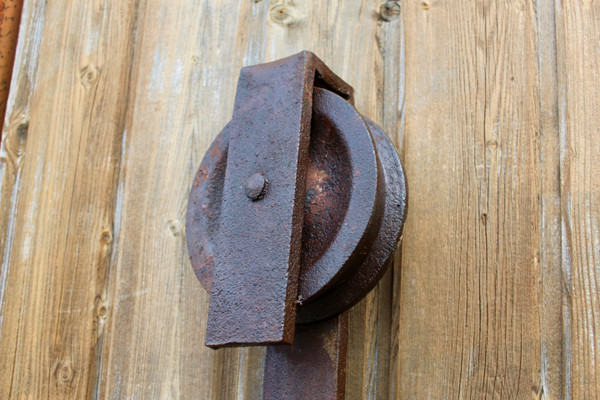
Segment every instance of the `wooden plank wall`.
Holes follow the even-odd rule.
[[[483,1],[404,0],[385,22],[380,15],[380,1],[222,0],[49,1],[29,0],[25,4],[0,153],[0,398],[260,399],[264,350],[256,348],[211,351],[203,346],[208,297],[193,275],[186,252],[184,222],[187,196],[195,170],[209,144],[230,118],[240,66],[278,59],[304,49],[312,50],[357,90],[357,109],[384,127],[403,158],[409,181],[409,214],[402,247],[394,267],[371,294],[351,311],[347,399],[535,398],[550,399],[592,399],[600,393],[600,221],[600,2],[591,0]]]

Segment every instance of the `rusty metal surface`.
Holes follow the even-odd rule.
[[[241,344],[291,343],[293,339],[300,259],[301,255],[306,175],[308,159],[314,83],[332,84],[338,92],[351,94],[351,89],[326,69],[311,53],[304,52],[277,62],[242,68],[237,88],[233,119],[228,126],[229,140],[221,200],[220,218],[214,246],[215,256],[206,338],[206,345],[213,347]],[[268,192],[262,186],[255,196],[257,176],[262,176],[268,184]]]
[[[297,327],[296,335],[293,346],[272,345],[268,347],[266,359],[263,390],[263,400],[310,400],[314,399],[325,400],[344,400],[347,344],[347,313],[334,318],[318,323]]]
[[[305,57],[297,57],[292,60],[283,60],[273,64],[242,68],[237,89],[225,177],[223,185],[221,218],[216,243],[216,259],[208,315],[206,345],[214,347],[236,344],[292,343],[295,322],[295,305],[300,257],[302,220],[310,130],[308,124],[312,107],[311,93],[304,88],[313,78],[306,74]],[[244,188],[254,174],[262,174],[270,181],[269,195],[255,201],[247,197]]]
[[[227,152],[229,144],[231,123],[230,122],[213,142],[204,157],[195,177],[189,196],[186,220],[186,234],[187,246],[191,264],[197,277],[205,289],[210,293],[212,288],[212,282],[216,255],[215,242],[220,222],[223,187],[227,162]]]
[[[5,114],[11,81],[19,30],[21,16],[24,0],[0,0],[0,142],[2,139],[2,129],[5,118]]]
[[[315,89],[311,136],[311,143],[316,143],[311,154],[311,170],[317,177],[309,179],[310,187],[305,216],[308,220],[304,227],[303,236],[304,241],[303,262],[300,274],[300,291],[303,301],[309,301],[324,292],[336,282],[347,278],[362,262],[379,229],[384,204],[383,183],[382,174],[376,151],[367,128],[359,113],[352,106],[332,92],[321,89]],[[335,203],[332,194],[337,190],[341,190],[349,194],[349,202],[342,207]],[[325,250],[315,257],[313,248],[319,244],[326,246]],[[340,220],[340,224],[329,224],[329,217]],[[330,155],[344,152],[343,156],[330,159]]]
[[[186,220],[186,231],[187,245],[191,263],[196,275],[205,289],[209,292],[211,291],[216,255],[215,243],[220,221],[223,187],[227,162],[227,153],[232,130],[230,122],[216,138],[205,155],[199,168],[191,190],[188,204]],[[339,78],[312,53],[305,51],[288,58],[291,59],[301,56],[308,58],[309,69],[314,69],[314,86],[328,89],[339,95],[349,103],[353,105],[353,89]],[[311,176],[311,165],[309,164],[308,180]]]
[[[233,119],[213,142],[198,171],[190,194],[186,225],[186,234],[191,263],[200,282],[211,293],[206,344],[215,348],[232,345],[269,344],[265,369],[264,399],[342,399],[344,395],[347,336],[347,310],[375,286],[389,265],[401,236],[406,213],[407,193],[403,169],[393,145],[381,129],[354,109],[352,89],[311,53],[303,52],[276,62],[242,69],[238,86]]]
[[[350,308],[366,295],[378,282],[392,262],[395,251],[401,238],[406,214],[408,195],[403,168],[399,157],[392,143],[378,126],[368,119],[363,117],[372,135],[383,170],[383,174],[385,182],[385,204],[382,221],[376,238],[372,243],[363,262],[352,275],[317,299],[298,308],[297,323],[305,323],[330,317]]]
[[[298,308],[297,322],[308,323],[332,316],[349,308],[363,297],[377,282],[384,272],[397,246],[406,213],[406,185],[400,160],[392,144],[379,127],[365,118],[369,131],[364,130],[363,135],[371,134],[381,168],[379,186],[384,188],[384,206],[375,239],[371,236],[367,242],[362,260],[349,262],[331,245],[345,221],[350,228],[355,226],[353,220],[357,215],[364,217],[366,208],[358,207],[348,214],[348,207],[353,190],[352,175],[360,170],[347,165],[351,157],[345,136],[351,135],[332,128],[331,120],[338,119],[327,114],[338,112],[338,108],[349,104],[330,93],[315,89],[315,104],[321,105],[320,97],[326,97],[328,104],[324,110],[316,111],[312,121],[305,201],[300,289],[298,295],[301,304]],[[187,228],[188,247],[192,264],[203,286],[210,292],[215,258],[215,233],[219,225],[222,184],[224,177],[230,130],[229,124],[213,143],[206,155],[196,177],[190,197]],[[302,281],[324,282],[323,275],[311,277],[308,271],[316,271],[313,265],[327,253],[330,258],[329,277],[346,267],[346,272],[337,283],[321,293],[317,299],[311,299],[309,293],[303,291]],[[346,243],[338,241],[342,248]]]

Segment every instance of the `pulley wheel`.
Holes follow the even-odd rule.
[[[302,238],[302,249],[298,293],[296,323],[311,323],[334,316],[351,307],[376,285],[388,266],[401,236],[407,202],[405,178],[398,154],[384,132],[375,124],[362,116],[345,99],[330,91],[315,86],[313,96],[313,111],[306,181],[306,194]],[[191,262],[196,275],[206,290],[210,292],[215,264],[215,242],[220,222],[223,185],[226,173],[228,146],[232,129],[230,123],[222,131],[208,150],[197,173],[190,195],[187,213],[187,239]],[[268,175],[263,189],[268,191]],[[250,228],[246,234],[254,234]]]

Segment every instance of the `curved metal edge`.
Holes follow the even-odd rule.
[[[353,276],[339,284],[314,301],[303,305],[297,309],[297,324],[305,324],[325,320],[349,309],[364,297],[367,293],[373,289],[386,271],[390,264],[400,241],[407,213],[408,193],[404,169],[394,146],[380,127],[367,118],[363,117],[371,132],[381,162],[384,170],[386,194],[384,214],[380,232],[366,260]]]
[[[350,157],[348,161],[353,176],[352,193],[341,227],[337,232],[332,232],[333,236],[330,246],[313,265],[301,267],[298,294],[305,300],[310,301],[317,298],[339,282],[353,275],[357,267],[363,263],[378,234],[385,205],[385,179],[374,141],[366,123],[360,114],[353,106],[331,91],[314,88],[314,113],[325,116],[338,128],[343,137]]]
[[[191,264],[198,279],[206,290],[210,293],[212,285],[213,272],[216,256],[213,236],[214,238],[219,227],[224,176],[226,168],[231,126],[230,121],[212,143],[205,155],[197,172],[189,196],[186,217],[186,241]]]
[[[377,283],[386,270],[397,248],[406,216],[408,193],[403,166],[393,145],[382,130],[370,120],[363,117],[370,130],[384,171],[386,199],[381,231],[376,240],[371,252],[366,260],[353,276],[340,282],[313,302],[305,303],[297,308],[297,323],[304,324],[326,319],[350,308],[366,295]],[[220,210],[219,191],[219,181],[224,175],[228,144],[228,126],[226,126],[213,143],[207,152],[196,175],[190,194],[186,220],[187,231],[186,237],[191,263],[197,277],[205,289],[210,292],[215,255],[211,238],[214,232],[209,233],[207,229],[218,229],[218,223]],[[202,197],[201,193],[211,193],[210,198]]]

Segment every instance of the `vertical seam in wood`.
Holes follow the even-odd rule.
[[[540,131],[539,171],[542,182],[540,200],[541,223],[540,238],[541,251],[540,266],[541,309],[539,311],[541,341],[540,346],[540,379],[537,396],[541,399],[552,395],[548,379],[548,368],[552,366],[554,359],[548,360],[548,345],[552,346],[552,343],[548,343],[550,332],[547,332],[544,318],[547,305],[545,292],[552,289],[552,282],[547,282],[547,279],[554,280],[554,275],[546,276],[545,273],[548,268],[557,269],[557,277],[562,277],[562,258],[548,260],[546,256],[548,250],[543,249],[547,244],[545,239],[546,201],[548,197],[545,191],[544,179],[546,159],[544,143],[547,131]],[[537,29],[538,73],[538,105],[540,112],[539,128],[543,130],[547,127],[544,121],[544,110],[543,89],[544,85],[558,86],[558,42],[556,12],[553,0],[537,0],[535,5]],[[553,50],[551,55],[552,66],[547,67],[551,72],[551,78],[547,80],[547,74],[543,74],[544,62],[548,61],[544,56],[545,51],[542,44],[543,37],[547,32],[539,28],[549,23],[552,36]],[[564,361],[565,363],[564,351],[560,352],[558,369],[561,391],[558,395],[565,399],[565,386],[562,380],[565,376]],[[562,206],[560,176],[561,172],[560,157],[556,159],[558,171],[556,178],[558,210],[560,215]],[[559,107],[560,88],[557,87],[556,97],[553,102],[552,109],[553,114],[559,114]],[[561,341],[563,344],[565,339],[564,328],[564,315],[562,310],[559,314],[560,322]],[[557,125],[553,124],[551,134],[556,134],[558,139],[560,132],[560,119]],[[560,297],[564,299],[564,286],[562,280],[558,284]],[[558,222],[558,238],[562,238],[562,223]],[[546,15],[542,9],[547,9],[551,15]],[[558,265],[554,265],[554,261],[558,261]],[[549,201],[555,201],[552,196]],[[562,242],[555,245],[561,246]],[[551,158],[551,164],[555,158]],[[561,304],[565,302],[561,299]]]
[[[570,302],[571,276],[571,267],[569,243],[567,236],[565,215],[568,211],[563,209],[562,193],[564,177],[564,161],[567,136],[566,118],[567,110],[566,95],[564,58],[566,49],[564,28],[562,24],[562,5],[561,0],[555,0],[555,24],[557,83],[558,122],[560,139],[559,174],[559,196],[561,252],[561,276],[563,280],[561,285],[562,305],[562,364],[563,372],[562,377],[563,399],[571,400],[571,387],[572,337],[571,333],[572,311]]]

